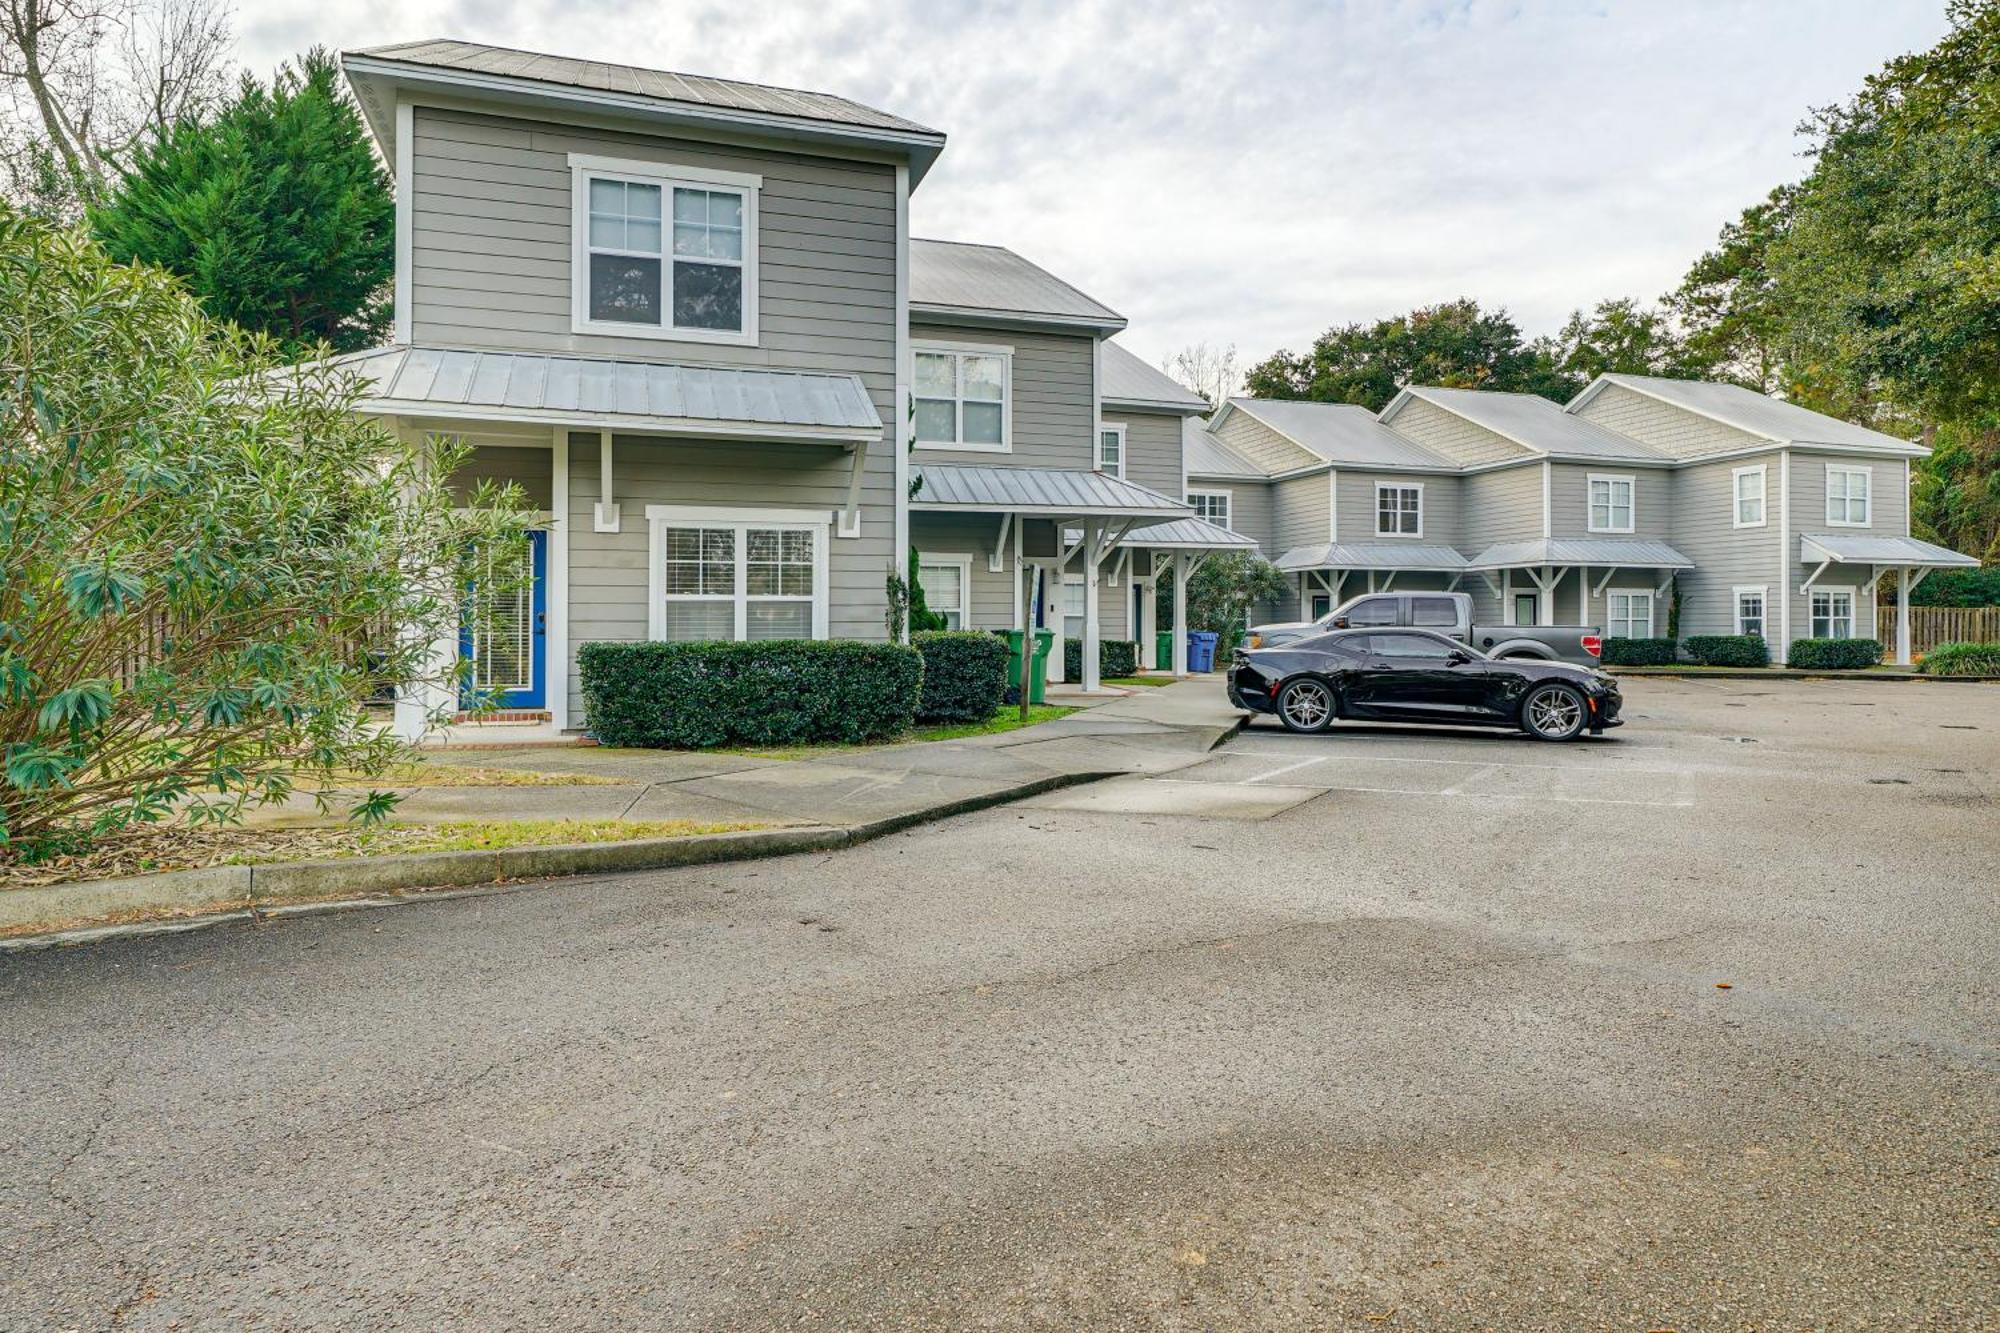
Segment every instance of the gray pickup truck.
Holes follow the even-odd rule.
[[[1604,632],[1597,626],[1546,626],[1480,625],[1472,623],[1472,599],[1465,593],[1416,591],[1362,595],[1349,600],[1317,620],[1253,626],[1244,644],[1251,648],[1282,646],[1338,629],[1381,627],[1418,627],[1449,635],[1492,658],[1549,660],[1597,666]]]

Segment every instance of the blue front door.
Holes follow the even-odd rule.
[[[505,709],[538,709],[546,706],[546,532],[530,531],[525,556],[531,576],[527,584],[495,605],[481,608],[467,618],[461,632],[460,652],[472,665],[467,704],[477,697]]]

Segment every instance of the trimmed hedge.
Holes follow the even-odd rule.
[[[1940,644],[1923,657],[1919,669],[1926,674],[1944,676],[2000,676],[2000,643],[1955,641]]]
[[[1696,664],[1719,667],[1765,667],[1769,665],[1769,650],[1764,638],[1757,635],[1692,635],[1682,641],[1683,650]]]
[[[1606,637],[1602,643],[1600,660],[1603,665],[1642,666],[1674,665],[1677,660],[1676,640],[1669,638],[1646,638]]]
[[[1138,669],[1138,644],[1131,640],[1100,639],[1100,677],[1108,679],[1134,675]],[[1072,682],[1080,680],[1082,675],[1082,643],[1080,639],[1066,639],[1064,645],[1064,666],[1065,680]]]
[[[734,744],[771,745],[832,741],[849,743],[895,736],[912,727],[922,690],[923,658],[916,649],[896,644],[853,641],[781,640],[750,642],[590,642],[580,646],[578,657],[587,726],[602,745],[657,748],[705,748]]]
[[[1879,641],[1871,638],[1833,639],[1806,638],[1792,641],[1787,660],[1790,667],[1809,669],[1862,669],[1874,666],[1881,660],[1885,649]]]
[[[919,720],[930,722],[980,722],[996,714],[1007,687],[1008,648],[1006,639],[983,631],[936,631],[915,633],[910,641],[923,657],[922,695],[916,712]]]

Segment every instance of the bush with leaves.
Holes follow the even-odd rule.
[[[351,373],[323,363],[287,369],[273,344],[211,319],[168,273],[115,264],[96,244],[0,207],[0,747],[0,844],[16,855],[170,817],[226,823],[251,804],[285,799],[304,776],[326,793],[337,774],[372,776],[405,756],[405,747],[364,711],[364,701],[387,686],[419,688],[455,684],[455,669],[433,663],[425,645],[457,634],[473,547],[519,542],[528,516],[513,493],[480,486],[463,511],[444,480],[466,451],[440,444],[432,458],[350,411],[360,387]],[[356,807],[365,818],[384,815],[395,797],[371,792]]]
[[[1113,679],[1133,676],[1138,671],[1138,643],[1131,640],[1099,639],[1099,674],[1101,679]],[[1068,637],[1064,642],[1064,669],[1066,681],[1081,682],[1083,671],[1082,640]]]
[[[1807,638],[1793,640],[1788,654],[1787,665],[1794,668],[1818,670],[1825,669],[1864,669],[1878,665],[1884,653],[1884,646],[1877,640],[1870,638]]]
[[[1955,641],[1941,644],[1922,657],[1920,669],[1925,674],[1940,676],[2000,676],[2000,643]]]
[[[1769,654],[1766,642],[1760,635],[1692,635],[1682,641],[1682,648],[1695,663],[1707,666],[1744,668],[1769,666]]]
[[[1009,653],[1006,639],[984,631],[925,631],[911,634],[911,642],[923,656],[923,677],[917,719],[924,722],[981,722],[993,717],[1006,693]]]
[[[1290,587],[1286,576],[1269,562],[1250,552],[1223,552],[1206,557],[1188,581],[1187,606],[1187,628],[1218,633],[1226,649],[1232,632],[1241,632],[1250,607],[1279,601]],[[1156,610],[1160,628],[1172,628],[1172,574],[1167,572],[1159,578]]]

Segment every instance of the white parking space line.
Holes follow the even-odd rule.
[[[1285,765],[1245,780],[1249,783],[1258,783],[1310,766],[1326,762],[1331,756],[1323,755],[1309,758]]]
[[[1499,801],[1510,800],[1573,804],[1588,804],[1656,808],[1692,808],[1695,803],[1691,800],[1655,801],[1554,795],[1541,793],[1462,792],[1450,788],[1435,790],[1356,786],[1337,786],[1324,790],[1368,794],[1386,794],[1448,798],[1478,801]]]
[[[1438,795],[1458,795],[1465,784],[1490,776],[1505,765],[1494,762],[1478,766],[1476,771],[1465,776],[1439,790]]]

